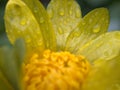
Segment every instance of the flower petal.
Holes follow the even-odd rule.
[[[12,86],[11,86],[3,75],[1,71],[0,72],[0,90],[13,90]]]
[[[89,76],[87,80],[83,85],[83,89],[81,90],[120,90],[120,54],[114,58],[108,60],[104,60],[103,58],[103,60],[99,60],[95,62],[91,72],[90,72]]]
[[[6,85],[7,85],[6,88],[7,88],[7,86],[8,86],[8,88],[14,88],[15,90],[21,90],[22,87],[21,87],[21,83],[20,82],[21,82],[22,71],[21,70],[22,69],[22,64],[24,59],[23,59],[25,55],[25,50],[24,49],[25,49],[23,41],[20,39],[15,42],[15,45],[14,48],[13,47],[7,47],[7,46],[4,46],[4,47],[0,48],[0,86],[3,84]],[[0,89],[0,90],[4,90],[4,89]],[[5,89],[5,90],[8,90],[8,89]],[[2,88],[1,86],[0,88]],[[9,89],[12,90],[12,89]],[[1,84],[2,83],[2,84]],[[4,88],[4,87],[3,87]]]
[[[87,14],[79,24],[71,33],[68,37],[67,40],[66,44],[66,48],[64,49],[69,50],[72,52],[76,53],[78,49],[84,45],[88,42],[102,34],[106,32],[108,27],[109,19],[108,10],[105,8],[99,8],[97,9],[96,9]]]
[[[5,16],[5,21],[6,31],[11,42],[13,43],[15,42],[17,38],[23,38],[27,44],[27,48],[30,49],[39,47],[41,51],[45,48],[48,48],[54,50],[56,46],[55,35],[54,36],[54,31],[48,17],[47,13],[44,8],[38,0],[9,0],[6,7]]]
[[[18,71],[21,72],[21,65],[23,64],[25,56],[26,56],[26,52],[25,43],[22,39],[17,39],[14,46],[14,54],[16,59],[15,60],[17,61],[15,61],[17,65],[16,69],[17,67],[18,69]]]
[[[75,0],[51,0],[51,1],[48,6],[47,9],[47,13],[48,11],[49,16],[51,19],[53,26],[54,26],[57,37],[57,39],[58,49],[63,48],[67,37],[72,30],[76,27],[81,20],[81,13],[79,5]]]
[[[115,57],[116,56],[120,53],[120,33],[119,31],[115,31],[113,32],[109,32],[105,34],[104,34],[92,41],[86,44],[86,45],[79,49],[79,53],[84,55],[89,61],[93,62],[98,59],[103,59],[108,60]]]

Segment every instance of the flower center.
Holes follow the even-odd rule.
[[[24,80],[25,90],[80,90],[81,87],[83,83],[84,82],[87,75],[88,74],[90,65],[83,56],[76,56],[68,52],[52,52],[49,50],[45,50],[47,51],[44,51],[42,56],[41,57],[38,53],[34,53],[31,57],[28,63],[24,66]]]

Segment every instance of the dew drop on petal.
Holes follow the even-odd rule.
[[[60,9],[59,14],[60,16],[64,16],[64,9]]]
[[[93,28],[93,32],[96,33],[98,33],[100,31],[100,27],[101,26],[97,25]]]
[[[59,34],[63,34],[63,31],[61,27],[58,27],[58,32]]]
[[[81,35],[77,32],[75,32],[74,35],[74,37],[79,37]]]
[[[38,46],[41,46],[42,45],[42,41],[40,40],[38,40]]]
[[[44,18],[42,16],[40,19],[40,23],[44,23]]]
[[[24,26],[26,23],[26,19],[22,19],[20,22],[20,25]]]
[[[98,42],[95,46],[97,47],[95,48],[98,48],[102,45],[99,43]]]
[[[38,8],[36,6],[34,9],[35,14],[36,13],[38,12]]]
[[[98,14],[98,11],[96,11],[95,16],[98,16],[99,12]]]
[[[109,52],[105,51],[104,54],[106,57],[109,56]]]
[[[84,22],[82,22],[83,27],[86,23]]]
[[[89,19],[89,23],[92,23],[92,19]]]

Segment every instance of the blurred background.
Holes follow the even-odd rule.
[[[120,0],[78,0],[76,1],[80,4],[83,16],[89,12],[90,11],[94,9],[95,8],[101,7],[105,7],[109,9],[110,15],[110,23],[108,31],[116,30],[120,30]],[[4,14],[5,6],[8,0],[0,0],[0,46],[2,46],[9,43],[5,32],[4,19],[3,20]],[[42,2],[45,7],[47,6],[50,0],[40,0],[40,2]]]

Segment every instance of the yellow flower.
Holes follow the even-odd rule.
[[[98,8],[92,11],[82,18],[81,12],[79,6],[75,0],[51,0],[48,6],[46,11],[42,5],[38,0],[9,0],[6,6],[5,15],[5,22],[6,30],[8,37],[10,41],[14,46],[12,48],[6,47],[0,48],[0,90],[120,90],[120,32],[118,31],[110,32],[106,32],[109,24],[109,16],[107,8]],[[20,39],[17,38],[23,38],[24,42]],[[26,48],[26,54],[25,50]]]

